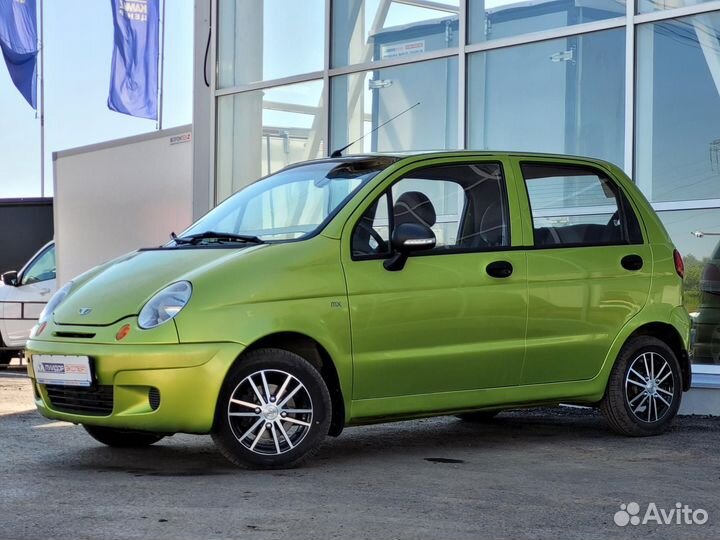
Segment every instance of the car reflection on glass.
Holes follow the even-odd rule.
[[[720,364],[720,241],[711,256],[704,265],[699,285],[700,291],[700,304],[697,314],[693,317],[692,346],[692,354],[694,363],[713,364]]]

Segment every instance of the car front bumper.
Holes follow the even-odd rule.
[[[212,428],[217,397],[228,369],[244,349],[243,345],[236,343],[221,343],[149,345],[101,344],[31,340],[27,343],[28,373],[32,380],[37,409],[44,417],[75,423],[165,433],[208,433]],[[93,388],[47,386],[36,382],[31,360],[33,354],[54,355],[81,355],[90,357],[93,368],[95,384]]]

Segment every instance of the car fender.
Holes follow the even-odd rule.
[[[658,322],[671,325],[679,334],[687,351],[689,341],[690,323],[685,307],[658,303],[652,303],[646,305],[641,311],[627,322],[616,336],[610,348],[598,373],[593,379],[596,383],[594,398],[601,399],[604,394],[611,371],[622,348],[635,331],[644,325]]]

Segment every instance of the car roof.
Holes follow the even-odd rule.
[[[350,154],[338,157],[330,157],[315,159],[310,162],[348,162],[369,160],[381,157],[392,158],[398,161],[417,157],[432,158],[436,157],[440,158],[445,156],[450,157],[475,156],[502,157],[502,156],[544,159],[574,160],[606,165],[613,165],[601,159],[583,156],[564,154],[533,152],[513,151],[473,150],[423,150],[421,151],[383,152],[372,153]],[[306,162],[300,162],[293,165],[299,165]]]

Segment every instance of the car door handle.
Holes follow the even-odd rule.
[[[505,278],[510,277],[513,271],[513,267],[511,263],[507,261],[494,261],[496,262],[489,263],[486,267],[486,271],[489,276],[496,278]]]
[[[47,288],[42,288],[44,289],[40,289],[39,292],[40,295],[44,296],[50,293],[51,291],[51,289]]]
[[[634,254],[624,256],[621,260],[621,266],[627,270],[636,271],[640,270],[643,266],[643,260],[641,256]]]

